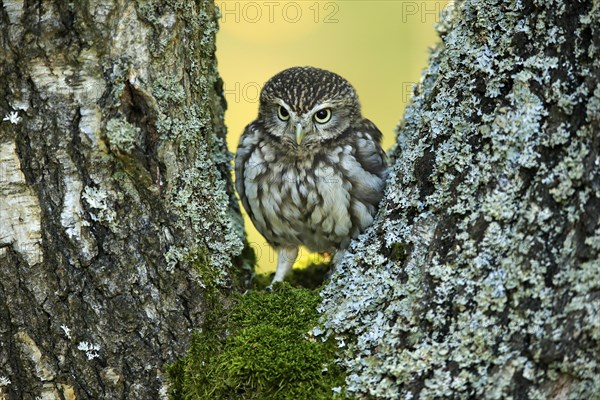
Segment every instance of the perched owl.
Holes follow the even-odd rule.
[[[380,144],[382,134],[372,122],[362,117],[359,102],[354,88],[342,77],[332,72],[312,67],[293,67],[280,72],[267,82],[261,92],[258,118],[247,126],[240,140],[235,160],[236,187],[244,207],[257,229],[278,252],[277,267],[273,282],[282,281],[293,265],[298,253],[298,246],[303,245],[312,251],[334,253],[346,247],[349,242],[372,223],[382,196],[387,173],[385,155]]]

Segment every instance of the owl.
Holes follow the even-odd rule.
[[[298,247],[303,245],[313,252],[328,252],[334,254],[347,247],[351,239],[357,236],[372,223],[382,197],[387,173],[386,156],[380,145],[382,134],[372,122],[362,117],[357,94],[349,82],[335,73],[312,67],[293,67],[278,73],[267,82],[261,90],[258,117],[246,127],[238,145],[235,161],[236,188],[245,209],[256,228],[277,251],[278,257],[273,283],[282,281],[291,269],[298,254]]]

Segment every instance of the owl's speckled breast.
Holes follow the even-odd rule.
[[[276,152],[269,143],[263,143],[254,149],[247,162],[244,175],[245,192],[253,221],[260,232],[275,246],[286,245],[304,245],[313,251],[334,251],[338,248],[346,246],[349,240],[370,224],[376,211],[373,206],[352,196],[352,188],[366,184],[357,182],[356,179],[373,180],[373,176],[366,173],[354,159],[352,147],[348,145],[335,147],[325,154],[317,152],[309,155],[288,153],[281,157],[275,158]]]

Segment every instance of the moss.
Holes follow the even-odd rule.
[[[391,246],[390,256],[389,256],[392,261],[400,261],[404,260],[406,255],[405,250],[405,246],[401,243],[397,242],[393,242]]]
[[[238,399],[242,400],[259,399],[334,399],[343,395],[336,393],[344,382],[344,373],[336,363],[336,344],[332,341],[316,340],[309,332],[318,323],[319,315],[316,309],[321,299],[317,292],[309,289],[294,288],[287,283],[276,285],[274,293],[255,291],[239,297],[233,306],[226,312],[215,310],[213,318],[208,318],[203,330],[195,333],[188,355],[171,365],[167,370],[170,381],[170,399]]]
[[[285,279],[292,287],[300,288],[316,289],[322,286],[325,281],[329,276],[331,268],[331,263],[327,262],[323,263],[312,263],[303,268],[294,268]],[[258,274],[254,276],[253,284],[253,288],[257,290],[264,290],[272,281],[275,272],[268,274]]]
[[[211,292],[215,291],[219,284],[222,273],[211,265],[207,249],[200,244],[195,250],[187,254],[184,259],[193,270],[199,275],[201,284],[203,285],[207,292]]]

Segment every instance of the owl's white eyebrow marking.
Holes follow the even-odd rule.
[[[285,107],[289,112],[292,112],[292,108],[284,101],[278,98],[274,100],[276,101],[275,102],[281,106]]]
[[[288,112],[292,117],[296,117],[298,116],[296,112],[284,101],[281,99],[278,98],[274,101],[281,106],[285,107]]]
[[[316,105],[307,112],[306,114],[309,115],[322,109],[328,108],[332,108],[333,104],[329,102],[324,102]]]

